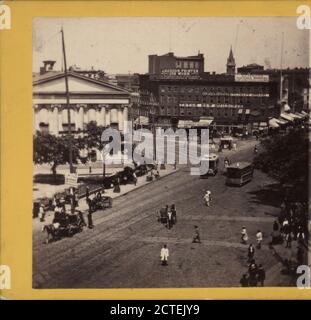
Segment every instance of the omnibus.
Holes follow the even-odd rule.
[[[206,178],[211,175],[214,176],[216,175],[218,171],[218,167],[219,159],[218,155],[217,155],[213,153],[208,154],[210,155],[204,155],[201,160],[201,167],[203,171],[201,172],[200,177],[202,178]],[[204,167],[205,167],[203,162],[208,162],[208,170],[207,173]]]
[[[229,185],[236,185],[241,186],[246,183],[252,180],[253,176],[253,173],[254,169],[252,163],[246,162],[237,162],[232,164],[227,167],[227,173],[226,184]]]

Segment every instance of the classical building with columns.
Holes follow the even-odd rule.
[[[128,120],[130,104],[130,94],[127,90],[113,85],[107,82],[86,77],[74,72],[68,72],[68,84],[70,100],[71,130],[77,134],[82,133],[86,125],[92,121],[96,121],[98,125],[113,127],[123,132],[124,128],[124,121]],[[33,76],[33,110],[34,114],[33,119],[33,132],[42,131],[46,131],[55,135],[59,135],[68,132],[68,116],[66,105],[65,76],[63,72],[49,71],[44,69],[38,74]]]

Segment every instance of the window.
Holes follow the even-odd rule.
[[[188,61],[184,61],[184,68],[187,69],[188,69]]]

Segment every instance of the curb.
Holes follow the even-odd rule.
[[[137,187],[137,188],[130,190],[120,195],[115,196],[117,197],[111,198],[114,199],[121,197],[130,193],[141,188],[146,186],[147,185],[154,183],[158,181],[175,173],[179,171],[180,168],[177,169],[163,176],[161,176],[157,179],[142,185]]]

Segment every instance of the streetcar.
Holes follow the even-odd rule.
[[[226,181],[226,185],[239,186],[241,186],[252,180],[254,168],[252,163],[248,162],[237,162],[232,164],[227,167]]]
[[[206,155],[203,156],[201,160],[200,173],[200,177],[202,178],[206,178],[209,176],[214,176],[218,173],[219,156],[213,153]]]

